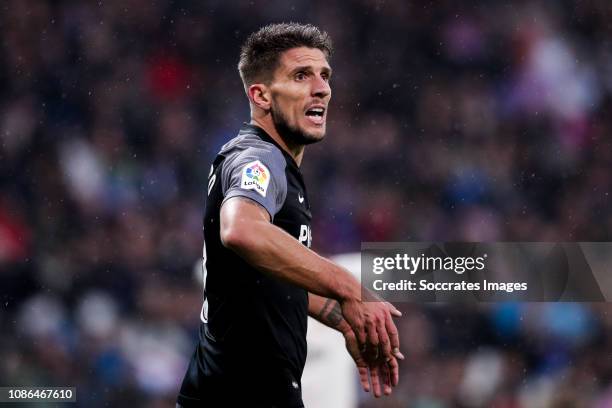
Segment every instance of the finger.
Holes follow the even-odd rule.
[[[388,362],[384,362],[386,363],[380,365],[381,379],[382,384],[383,386],[383,390],[385,395],[390,395],[392,392],[391,380],[390,375],[390,368],[388,364],[389,362],[394,361],[392,357]]]
[[[347,331],[345,334],[345,344],[348,351],[351,356],[356,363],[361,359],[361,352],[360,347],[353,331]]]
[[[381,320],[377,327],[377,332],[378,334],[381,353],[382,355],[379,357],[383,357],[385,360],[393,356],[392,352],[391,341],[389,335],[387,331],[388,321],[391,321],[391,316],[387,313],[385,313],[385,317]]]
[[[388,368],[389,366],[389,370],[391,381],[391,385],[394,387],[398,385],[399,381],[399,366],[398,361],[394,358],[393,358],[387,362]]]
[[[364,320],[360,317],[359,316],[356,320],[356,326],[352,327],[353,330],[358,340],[359,344],[363,345],[364,344],[366,343],[367,339],[366,328],[364,324]]]
[[[384,302],[386,303],[391,314],[396,317],[402,317],[402,313],[393,305],[389,302]]]
[[[401,353],[399,348],[400,344],[398,331],[391,317],[387,315],[386,322],[386,330],[389,336],[393,356],[401,360],[405,359],[404,355]]]
[[[367,330],[368,340],[369,360],[374,360],[378,359],[379,355],[379,348],[380,342],[378,333],[378,329],[376,325],[373,320],[370,320],[366,326]]]
[[[356,334],[360,344],[362,344],[362,345],[367,343],[367,332],[364,326],[362,325],[355,334]]]
[[[369,392],[370,389],[367,364],[364,360],[361,351],[360,353],[359,345],[353,331],[348,331],[345,335],[345,341],[347,349],[349,353],[355,362],[358,370],[360,384],[365,392]]]
[[[366,330],[364,326],[365,323],[364,318],[363,311],[360,306],[349,302],[343,304],[342,309],[342,314],[344,318],[348,323],[355,335],[360,345],[361,344],[365,344],[367,340],[366,335]]]
[[[358,367],[359,380],[362,387],[365,392],[369,392],[370,391],[370,387],[368,375],[368,371],[367,367]]]
[[[371,388],[373,391],[375,397],[377,398],[381,396],[382,395],[381,390],[380,378],[380,374],[379,372],[380,368],[379,364],[372,364],[369,369],[371,382],[372,385]]]

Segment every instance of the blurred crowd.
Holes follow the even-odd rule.
[[[338,0],[256,2],[141,0],[83,2],[64,0],[5,0],[0,10],[0,385],[76,385],[78,406],[171,407],[195,340],[201,302],[198,261],[202,252],[202,218],[208,170],[215,153],[249,118],[248,104],[236,69],[240,44],[250,32],[269,22],[294,21],[314,23],[330,33],[334,42],[332,97],[326,141],[307,149],[303,167],[314,215],[313,246],[324,255],[358,250],[361,241],[463,240],[484,241],[609,241],[612,222],[610,194],[612,181],[612,7],[607,0],[490,2]],[[402,305],[406,317],[400,321],[403,351],[408,356],[396,394],[383,402],[363,396],[361,407],[612,407],[612,309],[603,304],[501,304],[484,307],[466,307]]]

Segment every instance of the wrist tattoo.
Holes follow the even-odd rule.
[[[342,322],[343,318],[340,306],[338,302],[332,299],[327,299],[327,300],[323,307],[318,315],[319,320],[328,324],[333,327],[336,327]]]

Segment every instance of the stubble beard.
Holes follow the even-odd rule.
[[[319,142],[326,136],[324,135],[320,136],[309,134],[298,127],[290,125],[284,114],[280,109],[276,109],[273,104],[271,108],[271,116],[275,127],[280,136],[289,144],[298,145],[307,145]]]

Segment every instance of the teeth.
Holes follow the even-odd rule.
[[[316,108],[312,108],[307,111],[306,114],[309,115],[323,116],[324,110],[324,108],[320,108],[318,107]]]

